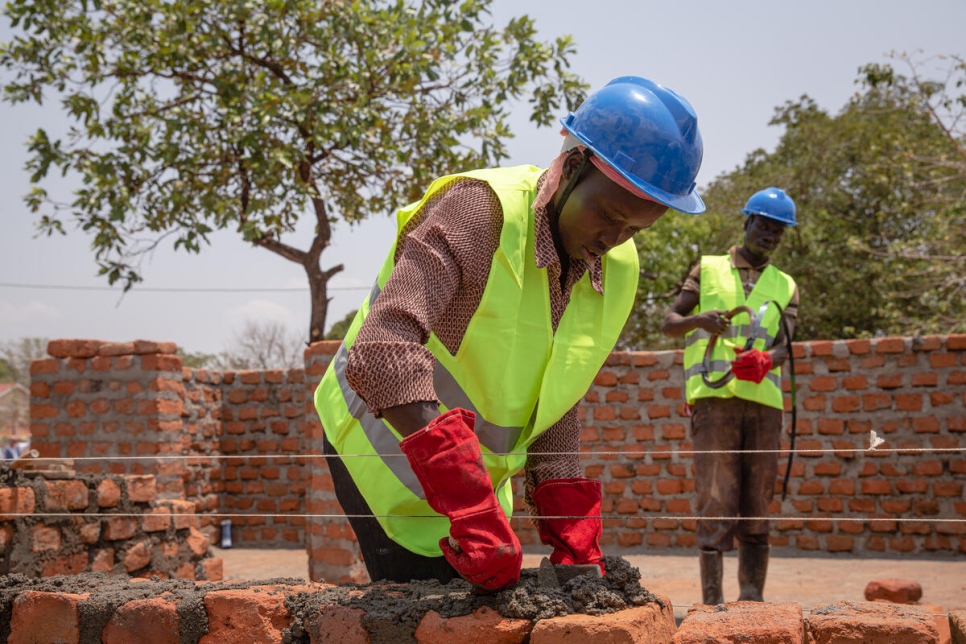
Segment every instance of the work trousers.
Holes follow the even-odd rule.
[[[702,398],[694,402],[692,413],[692,436],[695,452],[695,467],[698,516],[704,517],[760,517],[756,520],[710,519],[701,518],[697,522],[697,544],[703,550],[732,551],[736,537],[741,542],[762,545],[768,545],[769,529],[768,507],[773,499],[778,470],[778,452],[747,454],[725,453],[701,453],[706,451],[727,452],[738,450],[779,450],[783,416],[782,410],[737,398]]]
[[[427,557],[414,553],[390,539],[376,519],[335,449],[323,434],[323,449],[332,479],[336,496],[354,531],[371,581],[375,582],[382,580],[404,583],[414,580],[436,579],[442,583],[446,583],[458,577],[458,572],[442,557]]]

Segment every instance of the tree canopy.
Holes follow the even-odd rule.
[[[722,254],[743,240],[741,207],[753,193],[767,186],[783,187],[796,202],[799,226],[787,230],[773,262],[796,279],[802,296],[796,340],[962,332],[966,329],[966,139],[963,128],[966,123],[966,68],[961,58],[942,59],[936,72],[935,61],[898,56],[896,60],[910,70],[906,76],[890,65],[871,64],[859,70],[859,92],[833,117],[806,96],[777,108],[771,124],[784,129],[775,151],[754,150],[740,167],[715,179],[703,193],[709,212],[699,218],[671,213],[638,239],[643,274],[638,304],[621,341],[625,346],[657,348],[675,346],[660,334],[659,326],[691,267],[705,254]],[[923,77],[927,73],[939,73],[939,81]]]
[[[4,6],[16,34],[0,48],[0,63],[10,75],[2,96],[12,104],[58,99],[71,127],[61,138],[40,129],[30,137],[31,208],[40,214],[40,230],[65,233],[65,221],[73,221],[88,234],[101,275],[128,288],[142,279],[138,258],[169,236],[176,248],[199,253],[215,229],[234,229],[246,240],[305,267],[313,304],[309,340],[322,339],[328,302],[326,284],[343,266],[322,269],[319,263],[337,221],[355,222],[412,201],[437,175],[495,164],[506,155],[509,109],[529,100],[532,121],[544,125],[582,100],[585,85],[567,69],[575,48],[568,35],[541,42],[532,19],[524,15],[499,28],[490,21],[489,0],[79,0],[25,0]],[[71,203],[55,203],[45,186],[56,173],[77,175],[81,184]],[[305,213],[315,218],[315,236],[304,250],[282,239]]]

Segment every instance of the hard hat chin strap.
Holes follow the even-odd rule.
[[[584,150],[582,154],[582,158],[580,163],[570,178],[557,204],[553,205],[559,218],[561,212],[577,182],[584,170],[590,158],[593,153],[588,150]]]

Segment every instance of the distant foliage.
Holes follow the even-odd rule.
[[[320,267],[321,253],[331,244],[332,224],[386,214],[413,200],[439,175],[492,165],[507,157],[509,110],[522,102],[535,123],[545,126],[582,100],[585,86],[568,68],[576,47],[568,35],[540,41],[534,21],[524,14],[501,26],[493,24],[489,0],[299,0],[254,2],[243,0],[151,0],[103,2],[99,0],[24,0],[7,3],[2,11],[14,27],[11,41],[0,44],[4,100],[15,104],[58,100],[71,127],[61,139],[41,128],[30,136],[28,167],[34,187],[27,199],[44,233],[65,232],[69,221],[88,234],[102,275],[129,288],[142,279],[139,260],[166,238],[185,251],[200,252],[216,229],[235,230],[241,239],[301,265],[306,272],[312,303],[307,340],[322,339],[328,302],[326,284],[343,266]],[[79,186],[71,203],[56,203],[47,192],[51,178],[74,174]],[[303,249],[287,243],[299,217],[312,216],[316,234]]]
[[[31,384],[30,371],[30,364],[34,360],[48,357],[47,352],[48,339],[40,337],[23,337],[18,339],[0,343],[0,382],[16,382],[29,389]]]
[[[671,213],[638,239],[643,272],[638,306],[622,337],[623,346],[652,348],[682,346],[661,336],[659,326],[691,266],[704,254],[722,254],[743,240],[741,208],[752,193],[770,185],[781,187],[797,202],[799,227],[788,229],[773,262],[796,279],[802,297],[796,340],[966,332],[966,147],[966,68],[961,58],[921,59],[895,57],[912,71],[905,77],[886,64],[864,66],[857,82],[862,90],[834,117],[822,110],[806,95],[777,109],[771,123],[785,130],[775,152],[757,150],[749,154],[742,166],[715,179],[704,192],[709,214],[695,217]],[[922,78],[938,65],[937,81]]]

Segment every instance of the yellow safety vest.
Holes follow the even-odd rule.
[[[504,220],[498,249],[494,255],[484,293],[455,356],[432,334],[426,346],[437,359],[433,385],[444,410],[460,407],[476,412],[476,431],[493,485],[505,514],[512,514],[511,477],[525,466],[527,447],[572,408],[584,395],[615,344],[634,304],[640,267],[633,239],[611,250],[603,259],[604,296],[594,291],[587,273],[575,285],[555,334],[552,326],[547,271],[535,266],[533,202],[542,170],[531,165],[475,171],[443,177],[435,181],[421,200],[397,212],[397,236],[372,291],[363,302],[341,346],[315,392],[315,404],[328,439],[341,456],[354,482],[388,536],[409,550],[425,556],[440,556],[438,541],[449,533],[449,520],[428,507],[423,490],[398,446],[401,436],[386,420],[375,418],[345,380],[347,354],[369,310],[393,270],[396,246],[403,228],[435,194],[462,177],[486,180],[500,200]]]
[[[738,270],[732,267],[730,255],[702,257],[701,263],[699,304],[693,313],[711,310],[730,310],[738,306],[747,306],[757,314],[765,302],[774,301],[783,310],[791,300],[796,288],[794,280],[790,276],[770,265],[763,271],[746,301]],[[784,409],[780,366],[770,370],[760,384],[734,379],[718,389],[707,387],[702,377],[704,355],[711,335],[702,329],[694,329],[686,335],[684,361],[687,401],[691,403],[700,398],[714,397],[725,398],[736,397],[779,409]],[[747,314],[743,312],[732,318],[730,326],[717,340],[711,357],[709,379],[715,382],[726,374],[735,358],[735,350],[743,348],[752,329],[752,323]],[[778,307],[769,305],[759,327],[752,347],[764,351],[773,346],[778,333],[781,315]]]

